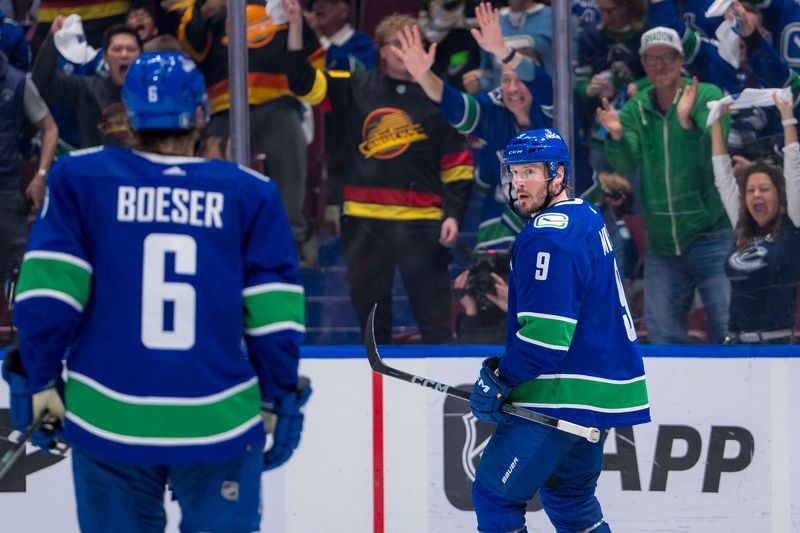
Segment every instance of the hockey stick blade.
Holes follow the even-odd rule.
[[[380,356],[375,338],[374,327],[374,320],[377,304],[374,304],[365,324],[365,346],[369,363],[373,371],[379,374],[385,375],[440,392],[460,399],[465,401],[469,401],[471,393],[446,384],[399,370],[387,365]],[[582,426],[512,405],[513,404],[505,403],[500,407],[503,412],[563,431],[584,438],[590,442],[595,443],[599,442],[601,433],[598,428]]]

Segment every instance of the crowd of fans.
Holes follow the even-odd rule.
[[[453,269],[454,252],[459,246],[504,257],[524,223],[502,183],[499,153],[517,132],[553,126],[553,13],[549,2],[514,0],[488,2],[425,0],[419,13],[387,15],[369,36],[353,27],[357,5],[348,0],[246,0],[251,164],[278,184],[303,268],[316,268],[318,234],[341,239],[353,309],[361,325],[376,300],[383,309],[376,324],[379,343],[392,341],[392,288],[396,269],[403,281],[423,343],[502,341],[507,290],[502,267],[485,273],[482,284],[473,279],[482,268]],[[604,216],[640,338],[649,342],[792,343],[796,338],[798,281],[800,277],[800,154],[797,137],[800,91],[800,5],[794,1],[574,0],[571,37],[575,119],[571,177],[572,194],[596,205]],[[72,5],[51,1],[0,0],[0,273],[10,296],[32,216],[45,202],[45,179],[52,159],[65,150],[132,143],[120,91],[128,67],[142,51],[181,50],[198,63],[206,82],[212,118],[196,155],[221,158],[230,156],[227,0],[89,0]],[[464,232],[464,219],[478,219],[476,232]],[[312,191],[323,198],[321,207],[307,198]],[[321,164],[314,164],[313,147],[319,146]]]

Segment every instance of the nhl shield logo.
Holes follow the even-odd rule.
[[[459,510],[472,511],[471,487],[483,451],[496,426],[476,419],[470,411],[469,403],[449,396],[444,403],[443,443],[444,447],[444,489],[448,501]],[[527,505],[528,512],[541,510],[538,493]],[[461,384],[456,388],[469,389],[472,384]]]
[[[223,498],[228,501],[237,501],[239,498],[239,486],[238,482],[232,481],[223,481],[220,493]]]

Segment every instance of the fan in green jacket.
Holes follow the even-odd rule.
[[[670,28],[656,27],[642,35],[640,53],[642,64],[652,85],[631,98],[618,113],[606,100],[597,111],[598,118],[608,132],[604,147],[607,158],[616,172],[628,176],[639,166],[641,173],[641,190],[647,232],[645,266],[645,302],[648,336],[653,342],[684,342],[686,338],[686,318],[695,287],[699,289],[709,320],[711,341],[722,342],[727,328],[727,306],[730,288],[724,277],[724,249],[732,243],[730,227],[720,198],[715,188],[710,153],[710,134],[705,125],[708,113],[707,102],[722,98],[723,94],[717,86],[684,78],[680,71],[685,59],[678,34]],[[729,125],[727,121],[723,126],[726,135]]]

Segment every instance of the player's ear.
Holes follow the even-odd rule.
[[[552,180],[550,185],[555,189],[560,188],[562,183],[564,179],[565,170],[565,166],[563,164],[559,163],[556,177]]]

